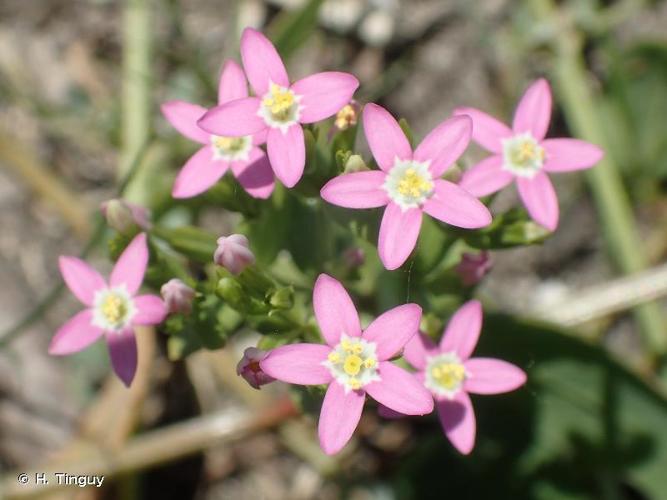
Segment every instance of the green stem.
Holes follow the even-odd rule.
[[[531,0],[531,8],[542,23],[554,21],[561,22],[556,31],[558,35],[551,40],[556,54],[554,73],[556,85],[561,96],[566,117],[576,135],[605,148],[606,139],[601,126],[601,119],[596,110],[594,97],[589,86],[587,73],[581,52],[582,42],[580,35],[559,13],[552,0]],[[637,232],[631,204],[617,167],[608,153],[596,167],[587,171],[587,180],[597,206],[609,254],[620,271],[625,274],[635,273],[647,268],[647,260],[642,250],[643,244]],[[651,302],[636,307],[634,311],[647,347],[654,354],[664,354],[667,350],[667,341],[662,314],[657,303]]]

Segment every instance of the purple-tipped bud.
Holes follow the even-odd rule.
[[[344,251],[343,256],[344,261],[348,267],[353,268],[359,267],[363,265],[365,261],[365,254],[363,249],[358,247],[350,247]]]
[[[226,237],[220,237],[217,241],[218,246],[214,254],[214,262],[219,265],[224,267],[233,274],[237,275],[246,267],[255,263],[255,256],[249,248],[249,244],[248,240],[244,235],[238,234],[233,234]]]
[[[126,201],[121,199],[112,199],[101,203],[100,209],[108,224],[112,228],[121,233],[128,233],[137,228],[145,231],[150,229],[149,212],[146,208]]]
[[[263,372],[260,366],[260,362],[267,356],[268,352],[252,347],[248,347],[244,352],[243,358],[239,362],[237,366],[237,374],[243,377],[253,388],[258,389],[263,385],[274,381],[275,379]]]
[[[460,262],[456,267],[456,271],[460,278],[462,283],[466,286],[471,286],[480,282],[485,275],[493,268],[493,262],[490,254],[488,251],[484,251],[478,254],[466,253],[463,254]]]
[[[176,313],[189,314],[192,310],[192,303],[195,296],[195,291],[179,279],[174,278],[170,280],[162,286],[160,291],[169,313]]]

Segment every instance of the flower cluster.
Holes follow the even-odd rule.
[[[242,66],[231,60],[224,63],[218,89],[218,104],[210,109],[179,100],[163,103],[162,114],[181,134],[202,145],[178,173],[171,192],[174,198],[191,198],[209,189],[229,170],[251,198],[266,199],[274,192],[276,177],[287,189],[298,185],[307,161],[305,129],[316,131],[313,124],[333,117],[333,124],[319,137],[331,143],[360,124],[377,168],[368,168],[362,157],[346,150],[340,176],[329,176],[316,186],[323,201],[352,210],[384,207],[377,243],[379,260],[387,271],[401,268],[416,247],[425,214],[447,225],[472,231],[490,226],[493,217],[482,198],[515,181],[529,216],[549,231],[557,229],[559,205],[547,173],[590,168],[603,157],[599,147],[574,139],[545,139],[551,112],[551,91],[545,79],[533,83],[519,102],[511,128],[479,110],[461,107],[413,146],[400,124],[385,108],[369,102],[364,107],[352,98],[360,82],[347,72],[322,72],[292,82],[274,45],[259,31],[248,28],[243,32],[240,47]],[[470,358],[481,332],[482,308],[477,300],[468,301],[455,312],[438,343],[420,331],[422,308],[414,303],[400,305],[384,312],[363,328],[358,311],[341,282],[321,273],[313,287],[312,305],[323,343],[290,343],[309,328],[304,325],[291,330],[287,343],[271,350],[247,349],[236,370],[255,388],[276,380],[302,385],[327,385],[319,421],[319,440],[325,453],[338,453],[350,439],[360,419],[367,395],[378,403],[382,415],[426,415],[437,409],[444,432],[459,452],[470,453],[475,441],[475,419],[469,394],[493,394],[514,390],[526,382],[524,371],[508,362],[487,358]],[[50,353],[62,355],[79,351],[103,335],[107,341],[114,371],[129,386],[136,371],[137,357],[134,326],[159,324],[171,313],[183,323],[207,316],[207,307],[220,301],[251,318],[267,317],[269,329],[291,319],[280,311],[294,307],[294,283],[281,283],[259,267],[247,236],[238,234],[220,237],[213,253],[215,285],[189,285],[173,276],[161,286],[162,297],[138,294],[149,259],[147,235],[170,242],[167,231],[151,224],[146,210],[117,199],[103,206],[109,225],[125,238],[140,230],[119,258],[107,283],[98,273],[78,258],[61,257],[60,266],[65,283],[86,308],[60,328],[51,342]],[[463,286],[474,286],[492,268],[489,253],[466,254],[455,269]],[[458,184],[442,177],[467,149],[472,140],[494,154],[466,171]],[[347,273],[354,272],[368,260],[362,248],[352,247],[342,255]],[[190,231],[198,241],[174,246],[199,249],[210,240]],[[414,368],[409,370],[394,362],[401,356]],[[151,246],[159,255],[160,244]],[[218,321],[217,310],[210,316]]]

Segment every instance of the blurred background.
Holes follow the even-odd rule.
[[[423,499],[428,498],[667,499],[667,372],[662,365],[667,344],[665,295],[667,284],[667,158],[667,2],[634,0],[266,0],[0,0],[0,469],[0,497],[103,499]],[[358,101],[380,103],[407,120],[419,138],[461,105],[475,106],[508,121],[518,98],[535,77],[546,76],[554,87],[555,105],[550,136],[576,136],[604,146],[608,157],[589,174],[554,177],[561,205],[561,226],[543,245],[493,252],[494,269],[477,291],[490,308],[506,314],[491,318],[480,351],[513,360],[529,370],[530,385],[516,394],[476,399],[479,434],[477,449],[468,457],[459,456],[443,437],[435,419],[382,422],[367,410],[354,442],[338,457],[324,457],[316,443],[312,416],[297,416],[280,383],[254,392],[234,371],[244,342],[216,351],[197,352],[185,361],[169,362],[164,338],[149,330],[140,333],[140,373],[129,391],[112,377],[103,344],[66,359],[46,355],[52,332],[79,307],[59,286],[57,255],[85,253],[98,269],[109,270],[99,203],[119,195],[152,208],[155,215],[180,220],[188,215],[169,209],[169,194],[175,173],[195,147],[172,130],[159,113],[159,103],[178,98],[208,106],[214,104],[219,69],[226,58],[237,58],[239,34],[246,25],[263,29],[279,47],[293,79],[324,69],[345,69],[361,79]],[[38,489],[15,481],[19,471],[59,471],[104,473],[103,489]],[[237,220],[222,209],[201,212],[199,223],[223,235]],[[494,200],[493,210],[504,211],[518,202],[511,188]],[[459,166],[464,168],[483,156],[473,147]]]

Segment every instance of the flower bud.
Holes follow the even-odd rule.
[[[248,240],[244,235],[238,234],[233,234],[226,237],[220,237],[217,241],[218,246],[214,254],[214,262],[219,265],[226,268],[232,274],[237,275],[247,266],[255,263],[255,256],[249,248],[249,244]]]
[[[149,211],[144,207],[126,201],[121,199],[112,199],[101,203],[100,209],[107,222],[110,227],[123,234],[127,234],[138,228],[142,230],[148,230],[151,225],[149,221]]]
[[[370,170],[366,164],[361,156],[356,154],[354,154],[349,156],[349,157],[345,163],[344,168],[344,173],[350,173],[359,172],[363,171]]]
[[[189,314],[192,310],[192,304],[195,294],[194,290],[179,279],[173,279],[170,280],[161,287],[161,294],[169,312],[172,313],[176,313]]]
[[[253,347],[249,347],[244,352],[243,357],[239,362],[237,366],[237,374],[241,376],[255,389],[259,389],[261,385],[264,385],[275,380],[262,371],[260,363],[267,355],[268,353]]]
[[[350,247],[344,251],[343,255],[343,259],[346,265],[350,268],[355,268],[359,267],[363,265],[365,261],[365,253],[363,249],[358,247]]]
[[[478,283],[492,268],[493,264],[490,253],[487,251],[483,251],[479,254],[465,253],[463,254],[460,262],[456,267],[456,271],[462,282],[465,286],[471,286]]]
[[[290,286],[280,288],[271,294],[269,298],[269,302],[271,306],[277,309],[290,309],[294,304],[294,289]]]

